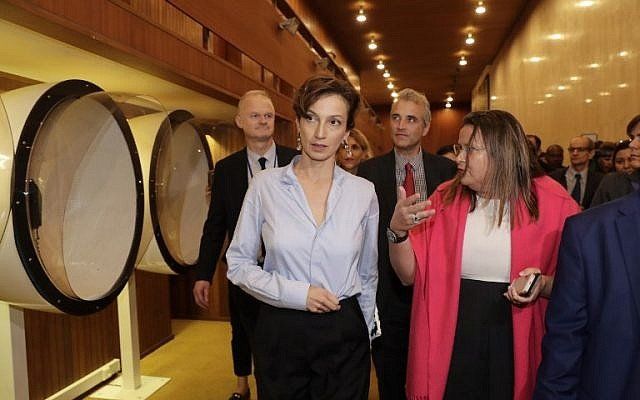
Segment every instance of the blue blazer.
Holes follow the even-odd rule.
[[[554,286],[546,317],[547,332],[542,343],[543,359],[539,369],[534,399],[608,399],[640,399],[640,190],[627,196],[586,211],[567,220],[563,234]]]

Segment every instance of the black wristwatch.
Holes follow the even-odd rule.
[[[404,242],[408,237],[408,232],[407,232],[402,236],[399,235],[395,232],[389,227],[388,227],[386,231],[387,239],[388,237],[389,242],[396,244]]]

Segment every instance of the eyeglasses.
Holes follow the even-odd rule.
[[[591,150],[587,147],[568,147],[567,149],[569,153],[573,153],[574,151],[579,152],[583,152]]]
[[[453,152],[455,156],[457,156],[463,153],[463,152],[467,154],[472,153],[470,152],[482,151],[486,149],[484,148],[479,148],[475,147],[465,144],[453,144]]]

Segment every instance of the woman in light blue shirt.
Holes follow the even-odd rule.
[[[377,244],[378,204],[372,184],[337,167],[335,161],[336,151],[346,140],[353,126],[360,96],[348,83],[331,77],[310,77],[296,93],[294,107],[297,116],[298,146],[301,152],[287,167],[270,169],[256,174],[247,192],[232,242],[227,253],[229,280],[263,302],[254,334],[256,377],[260,400],[313,399],[367,399],[370,373],[369,334],[374,328],[373,315],[377,282]],[[261,250],[261,237],[266,251],[263,268],[258,266],[257,257]]]

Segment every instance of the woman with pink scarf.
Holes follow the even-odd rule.
[[[542,174],[535,158],[530,152],[523,129],[514,116],[502,110],[473,112],[465,117],[455,149],[458,174],[454,179],[441,185],[427,201],[419,202],[416,195],[407,198],[403,188],[398,188],[398,202],[390,224],[390,258],[402,283],[414,285],[407,380],[407,395],[410,400],[439,399],[531,399],[536,371],[541,359],[541,342],[544,331],[544,314],[551,291],[561,233],[566,218],[581,209],[560,185]]]

